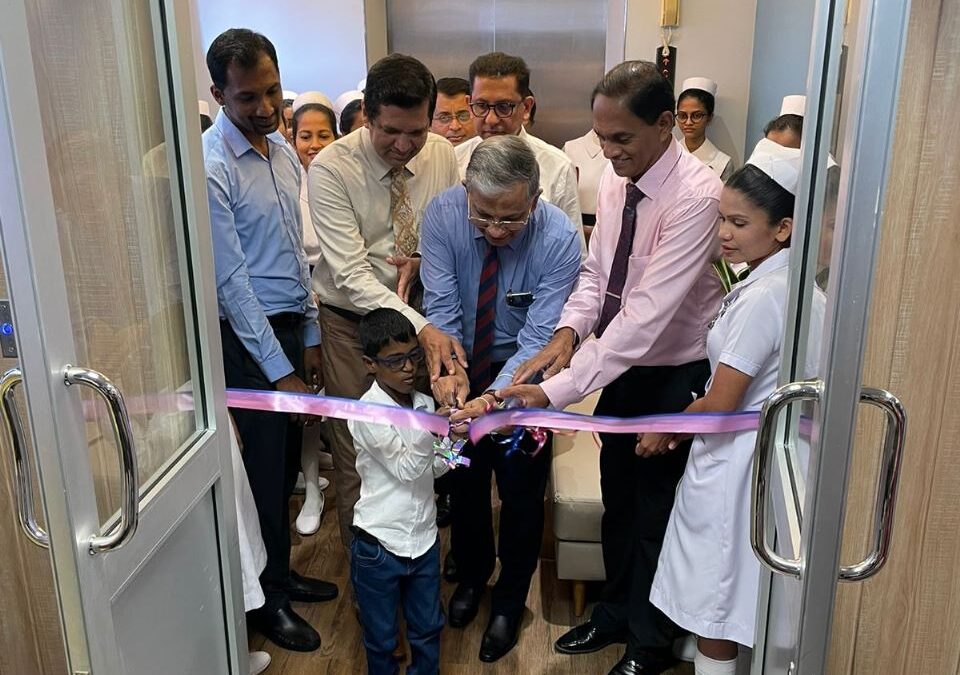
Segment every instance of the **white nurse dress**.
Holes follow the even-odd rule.
[[[670,518],[649,599],[678,625],[699,636],[733,641],[750,647],[753,643],[760,567],[749,542],[750,484],[756,431],[695,436]],[[767,397],[776,389],[789,280],[789,249],[782,250],[760,264],[726,296],[707,338],[707,354],[714,374],[720,362],[753,377],[741,404],[741,410],[759,410]],[[823,294],[816,290],[811,315],[811,335],[806,364],[807,375],[814,375],[819,354],[824,305]]]

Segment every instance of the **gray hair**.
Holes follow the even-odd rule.
[[[497,197],[508,191],[518,182],[526,183],[528,198],[533,198],[539,191],[540,177],[539,166],[534,153],[526,142],[517,135],[501,135],[490,137],[479,144],[474,150],[466,171],[465,182],[468,192],[476,192],[486,197]]]

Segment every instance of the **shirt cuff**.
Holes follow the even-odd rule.
[[[312,321],[308,319],[304,324],[303,338],[305,347],[313,347],[321,344],[321,337],[319,325],[316,319],[312,320]]]
[[[511,385],[513,373],[500,373],[493,381],[487,390],[497,391]]]
[[[295,370],[283,352],[264,361],[259,364],[261,369],[268,380],[272,383],[277,381],[283,377],[290,374]]]
[[[591,323],[583,317],[573,316],[568,317],[562,317],[555,330],[555,333],[563,328],[569,328],[573,330],[575,334],[575,346],[579,346],[583,341],[592,331],[592,327]]]
[[[571,369],[568,368],[563,370],[549,379],[540,383],[541,388],[547,396],[552,407],[561,410],[565,409],[569,405],[582,399],[583,397],[576,388]]]
[[[413,325],[417,335],[423,330],[423,328],[430,324],[430,323],[427,319],[410,307],[407,307],[400,311]]]

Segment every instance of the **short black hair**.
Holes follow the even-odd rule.
[[[803,117],[795,114],[784,114],[770,121],[764,128],[763,132],[765,136],[772,131],[791,131],[796,134],[798,138],[802,139]]]
[[[416,340],[416,332],[412,323],[400,312],[392,308],[379,308],[370,312],[361,318],[358,325],[358,335],[364,356],[371,358],[376,358],[380,351],[392,341],[401,342],[412,340]]]
[[[472,62],[469,68],[469,82],[472,88],[477,77],[502,78],[512,76],[516,78],[518,92],[523,96],[529,95],[530,85],[530,71],[524,59],[498,51],[479,56]]]
[[[591,96],[591,109],[598,95],[623,100],[627,108],[637,117],[649,125],[655,124],[663,112],[675,113],[675,101],[672,86],[652,62],[637,60],[623,62],[611,69],[595,87]]]
[[[447,77],[436,80],[436,86],[438,94],[442,94],[448,97],[452,97],[460,95],[469,95],[471,91],[470,84],[466,79],[458,77]]]
[[[207,114],[200,113],[200,119],[201,133],[204,132],[208,129],[213,125],[212,119]]]
[[[345,105],[340,114],[339,126],[340,134],[345,135],[350,133],[356,117],[360,112],[362,99],[356,99]]]
[[[313,111],[322,113],[327,117],[331,131],[336,139],[339,137],[336,117],[334,111],[322,104],[316,103],[307,103],[298,108],[293,114],[291,121],[292,133],[295,137],[301,116],[307,112]]]
[[[736,190],[755,206],[765,212],[771,224],[779,223],[783,218],[793,218],[795,199],[794,195],[780,185],[764,172],[751,164],[747,164],[734,172],[726,182],[726,187]]]
[[[364,108],[368,119],[377,119],[382,105],[391,105],[407,110],[415,108],[426,102],[428,106],[426,121],[432,118],[436,102],[436,84],[433,76],[423,63],[411,56],[394,53],[381,59],[371,67],[367,75],[364,93]]]
[[[714,95],[707,91],[696,88],[690,88],[683,91],[677,99],[677,107],[681,102],[687,98],[693,98],[699,101],[704,107],[709,117],[713,116],[715,108],[715,99]]]
[[[206,62],[212,82],[220,91],[227,87],[227,72],[230,65],[234,63],[245,70],[256,66],[262,54],[267,54],[280,74],[275,46],[264,35],[244,28],[233,28],[225,31],[214,39],[206,53]]]

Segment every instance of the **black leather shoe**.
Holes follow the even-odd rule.
[[[485,662],[495,662],[505,655],[516,645],[519,635],[520,617],[512,617],[504,615],[493,615],[490,620],[483,636],[479,653],[479,660]]]
[[[281,648],[294,651],[305,652],[316,651],[321,645],[321,638],[317,631],[291,608],[288,603],[278,608],[270,610],[263,608],[251,612],[249,616],[251,626]]]
[[[439,495],[436,501],[436,507],[437,511],[436,522],[438,528],[444,528],[451,524],[452,512],[451,494],[445,494]]]
[[[467,626],[476,616],[484,588],[477,588],[461,582],[457,587],[450,600],[448,611],[448,622],[451,627],[460,628]]]
[[[305,577],[295,572],[291,571],[286,591],[289,598],[294,601],[307,602],[322,602],[334,599],[338,596],[338,590],[335,584],[322,580]]]
[[[602,632],[592,621],[587,622],[575,627],[556,640],[554,647],[557,652],[565,654],[585,654],[598,651],[611,644],[624,641],[621,634],[613,632]]]
[[[451,549],[444,558],[443,567],[443,579],[451,583],[456,583],[459,579],[457,564]]]
[[[607,675],[658,675],[669,669],[676,663],[676,659],[665,654],[642,652],[634,655],[625,655],[613,668]]]

